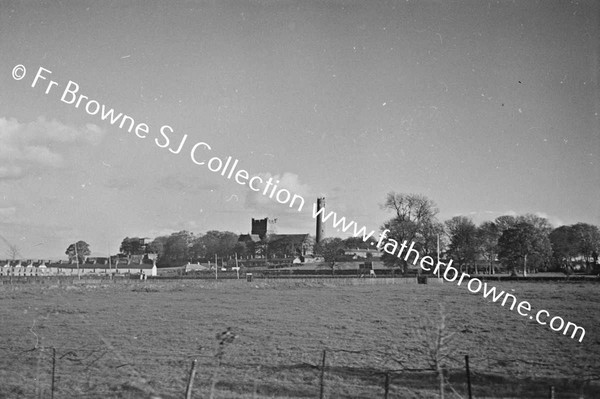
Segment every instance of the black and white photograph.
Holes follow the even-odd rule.
[[[600,1],[587,0],[0,0],[0,399],[153,399],[382,398],[421,399],[600,398]]]

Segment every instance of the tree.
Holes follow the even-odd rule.
[[[194,239],[193,233],[184,230],[170,235],[164,245],[163,263],[164,262],[171,264],[175,263],[178,264],[189,262],[189,250]]]
[[[498,253],[498,241],[501,235],[501,232],[498,226],[495,222],[487,221],[480,225],[477,230],[477,239],[479,252],[489,263],[488,274],[494,274],[494,262]]]
[[[519,216],[514,216],[506,215],[498,217],[495,221],[496,225],[502,236],[508,230],[524,224],[528,225],[533,229],[532,234],[536,237],[533,241],[535,245],[535,249],[524,258],[526,269],[530,267],[537,268],[543,265],[547,266],[552,254],[551,245],[548,237],[552,227],[547,219],[531,214],[526,214]],[[510,262],[508,258],[504,258],[504,262]],[[523,271],[526,274],[527,269]]]
[[[205,240],[203,239],[203,235],[200,235],[195,237],[189,250],[189,255],[191,259],[201,259],[206,258],[206,249]]]
[[[0,235],[0,240],[1,238],[3,242],[4,241],[8,248],[6,254],[7,252],[8,257],[14,262],[17,258],[22,256],[19,249],[16,245],[10,243],[4,236]]]
[[[234,246],[233,250],[237,257],[242,257],[246,256],[249,252],[247,243],[241,242],[238,241]]]
[[[8,257],[13,261],[22,256],[18,247],[18,246],[11,244],[8,246],[7,253]]]
[[[389,240],[393,240],[399,244],[406,240],[409,245],[411,241],[415,241],[415,249],[421,251],[426,250],[430,250],[432,234],[431,233],[436,230],[435,223],[437,223],[436,215],[439,212],[436,205],[433,201],[422,195],[416,194],[405,194],[390,192],[387,196],[382,208],[395,213],[394,217],[383,224],[382,229],[386,229],[390,230],[387,236]],[[391,254],[384,252],[381,257],[385,264],[389,266],[401,266],[404,274],[406,272],[407,262],[402,258],[398,258],[396,254]]]
[[[445,237],[446,233],[446,229],[444,223],[433,221],[430,223],[428,223],[423,226],[422,235],[422,239],[421,254],[424,256],[429,255],[435,258],[438,254],[438,239],[440,251],[446,246],[446,241]]]
[[[371,237],[366,241],[364,241],[362,237],[358,236],[358,237],[351,236],[343,240],[345,248],[348,249],[368,249],[372,248],[375,243],[376,245],[376,240]],[[373,241],[373,245],[371,244]]]
[[[552,256],[555,263],[561,268],[567,271],[571,268],[572,259],[577,256],[578,250],[574,232],[572,226],[560,226],[552,231],[549,235],[552,247]]]
[[[257,257],[267,259],[269,255],[268,250],[269,240],[269,236],[262,237],[259,242],[248,242],[247,244],[248,252],[255,258]]]
[[[517,221],[527,223],[533,226],[536,232],[537,239],[536,242],[538,247],[531,257],[527,258],[527,266],[536,269],[542,267],[547,268],[552,256],[552,251],[551,244],[549,240],[549,235],[553,228],[547,219],[533,214],[527,214],[517,217]]]
[[[333,276],[336,262],[343,258],[344,254],[344,241],[340,238],[336,237],[334,238],[326,238],[320,242],[316,246],[316,252],[324,258],[325,262],[329,263],[331,270]]]
[[[66,255],[68,255],[70,261],[74,261],[80,264],[84,262],[87,256],[89,256],[91,253],[89,246],[85,241],[80,240],[74,244],[69,245],[69,246],[65,252]]]
[[[162,236],[155,238],[152,242],[147,245],[147,252],[157,253],[161,264],[167,265],[179,264],[193,260],[205,258],[212,259],[216,255],[221,258],[232,256],[237,252],[239,256],[246,253],[246,247],[242,243],[238,243],[238,235],[228,231],[223,232],[214,230],[210,231],[203,235],[198,235],[184,230],[179,232],[173,233],[169,236]]]
[[[548,256],[551,250],[551,246],[548,237],[541,234],[532,224],[525,222],[518,222],[515,226],[504,231],[498,242],[499,248],[499,258],[508,265],[513,268],[513,275],[516,271],[515,266],[522,261],[523,263],[523,275],[527,275],[527,259],[535,255],[541,258]]]
[[[205,249],[205,256],[208,258],[212,258],[216,255],[221,258],[232,256],[235,254],[239,236],[233,232],[212,230],[201,237],[200,240]]]
[[[591,264],[596,262],[598,256],[598,252],[600,252],[600,231],[597,226],[584,223],[578,223],[572,226],[574,239],[577,243],[577,251],[579,255],[583,257],[586,263],[586,271],[591,273]]]
[[[509,215],[502,215],[504,216],[500,216],[495,219],[495,223],[500,233],[501,233],[510,228],[514,227],[518,222],[517,218],[515,216]]]
[[[471,264],[475,262],[478,251],[477,231],[477,227],[470,218],[463,216],[456,216],[445,222],[446,230],[450,240],[447,252],[450,256],[456,259],[461,271],[463,266],[467,267]]]
[[[435,322],[429,318],[419,319],[419,328],[415,330],[417,340],[421,342],[421,347],[417,349],[424,354],[429,364],[431,369],[435,371],[438,377],[439,397],[444,399],[445,395],[445,381],[444,370],[449,362],[455,354],[455,348],[454,341],[455,333],[449,331],[446,321],[446,316],[443,305],[440,303],[440,322]]]
[[[591,265],[596,262],[600,246],[600,232],[597,226],[591,225],[584,223],[579,223],[569,226],[561,226],[551,232],[549,236],[552,244],[552,253],[554,261],[562,267],[566,269],[572,268],[572,263],[574,259],[580,257],[584,259],[586,263],[586,271],[591,273]]]
[[[515,219],[519,222],[525,222],[530,224],[539,231],[538,232],[544,235],[549,235],[553,228],[547,219],[533,214],[524,214],[526,215],[519,216]]]
[[[131,237],[133,238],[125,237],[122,242],[119,250],[122,254],[129,255],[141,255],[146,253],[146,247],[143,243],[144,239],[137,237]]]
[[[169,237],[167,236],[161,236],[157,237],[151,242],[147,245],[147,252],[157,254],[159,259],[164,258],[165,248],[166,243]]]

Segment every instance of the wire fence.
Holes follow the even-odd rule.
[[[2,366],[0,370],[0,397],[13,398],[262,398],[383,398],[442,397],[438,373],[430,367],[411,367],[380,352],[358,350],[354,351],[331,348],[308,352],[299,351],[285,361],[275,363],[238,361],[234,353],[222,346],[222,356],[198,352],[182,358],[159,350],[127,354],[119,354],[104,344],[93,347],[66,347],[58,348],[38,346],[33,348],[0,347]],[[443,370],[443,394],[446,398],[503,397],[550,398],[567,397],[590,398],[600,397],[599,376],[589,375],[578,378],[532,378],[530,374],[515,375],[491,373],[486,370],[507,362],[501,359],[470,359],[467,355],[452,358]],[[540,366],[531,362],[521,361],[530,367]]]

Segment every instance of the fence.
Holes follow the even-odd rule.
[[[165,353],[140,353],[134,359],[115,356],[111,348],[102,345],[91,348],[0,348],[0,356],[4,359],[0,373],[0,397],[15,398],[182,398],[302,397],[323,398],[386,398],[440,397],[438,376],[432,368],[387,367],[382,363],[381,354],[373,352],[340,350],[333,348],[298,354],[286,364],[252,363],[240,363],[226,353],[220,360],[214,355],[192,354],[186,358],[178,358]],[[595,398],[600,396],[600,387],[592,383],[595,378],[585,380],[559,379],[541,379],[486,373],[483,364],[492,359],[470,359],[465,355],[462,367],[449,367],[443,370],[444,392],[447,398],[502,397],[550,398],[559,397]]]
[[[350,285],[363,284],[359,280],[376,280],[380,283],[389,284],[416,280],[418,275],[414,273],[409,273],[405,275],[391,273],[391,271],[377,271],[376,276],[371,276],[367,273],[362,275],[353,270],[340,271],[331,276],[331,271],[319,270],[317,274],[309,270],[293,271],[251,270],[253,278],[267,281],[271,279],[292,280],[316,280],[323,281],[334,280],[340,283],[344,280],[349,280]],[[0,276],[0,284],[34,284],[57,285],[70,285],[87,283],[91,284],[98,283],[104,284],[123,283],[129,283],[129,279],[139,280],[139,274],[107,275],[99,275],[87,274],[79,276]],[[538,282],[600,282],[600,276],[534,276],[523,277],[503,275],[471,275],[483,281],[515,281]],[[234,271],[220,272],[216,275],[212,272],[201,271],[178,275],[158,276],[147,277],[147,281],[174,280],[230,280],[245,279],[245,273],[238,274]],[[424,274],[420,278],[426,277],[431,280],[439,280],[436,275]]]

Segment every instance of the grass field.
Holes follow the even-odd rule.
[[[423,343],[416,332],[425,320],[439,320],[439,304],[443,304],[449,331],[456,333],[449,348],[453,351],[448,366],[448,397],[467,397],[463,355],[469,355],[474,398],[547,398],[549,386],[554,385],[557,398],[600,398],[600,285],[592,283],[562,283],[492,282],[497,286],[532,304],[534,310],[543,309],[586,328],[585,339],[580,343],[453,284],[431,281],[426,285],[417,285],[413,279],[370,279],[312,280],[232,280],[219,282],[195,280],[151,281],[124,280],[116,282],[85,280],[66,285],[51,284],[0,284],[0,398],[51,398],[53,347],[55,351],[54,398],[184,398],[191,360],[199,359],[194,386],[194,398],[208,398],[214,382],[214,398],[319,397],[322,355],[326,349],[325,398],[384,398],[385,371],[391,376],[389,398],[437,398],[437,384],[423,351]],[[216,367],[217,334],[230,327],[238,337],[226,348],[221,367]]]

